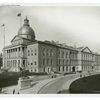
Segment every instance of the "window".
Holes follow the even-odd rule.
[[[58,51],[58,57],[60,57],[60,51]]]
[[[64,62],[65,62],[63,58],[63,64],[64,66]]]
[[[22,51],[24,52],[24,47],[22,47]]]
[[[35,50],[35,55],[37,55],[36,51],[36,47]]]
[[[9,65],[9,61],[7,61],[7,68]]]
[[[49,65],[49,59],[47,59],[47,65]]]
[[[30,64],[33,65],[33,63]]]
[[[35,51],[36,53],[36,49],[35,47]]]
[[[52,64],[52,58],[51,60],[51,66]]]
[[[35,55],[37,55],[36,52]]]
[[[66,65],[68,65],[68,60],[66,60]]]
[[[29,61],[28,63],[27,61],[28,65],[30,65]]]
[[[31,50],[31,54],[33,57],[33,50]]]
[[[43,56],[45,56],[45,48],[43,48]]]
[[[68,53],[66,51],[66,59],[68,57]]]
[[[68,71],[68,67],[66,67],[66,71]]]
[[[28,50],[28,56],[30,56],[30,50]]]
[[[64,65],[63,67],[63,72],[64,70]]]
[[[45,59],[43,59],[43,65],[45,65]]]
[[[20,48],[19,46],[19,50],[20,52]],[[12,51],[12,50],[11,49],[11,51]]]
[[[47,52],[47,57],[48,55],[48,48],[46,54]]]
[[[59,60],[59,65],[60,63],[60,58]]]
[[[34,61],[34,65],[36,65],[36,61]]]
[[[64,52],[62,52],[62,58],[64,58]]]
[[[50,56],[52,56],[52,48],[50,51]]]
[[[45,72],[45,68],[43,68],[43,72]]]
[[[58,70],[59,72],[60,70],[60,66]]]

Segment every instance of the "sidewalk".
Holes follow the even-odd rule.
[[[18,85],[15,85],[11,86],[5,87],[2,89],[2,93],[0,94],[13,94],[13,90],[15,90],[15,93],[18,93],[19,92]]]
[[[31,87],[27,89],[20,90],[20,94],[37,94],[39,90],[50,82],[57,80],[58,78],[62,78],[60,77],[56,78],[48,79],[40,81],[36,84],[36,85]]]

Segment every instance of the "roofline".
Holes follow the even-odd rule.
[[[37,40],[29,44],[30,45],[37,43],[41,43],[54,46],[60,48],[67,49],[75,51],[79,51],[75,48],[67,47],[60,46],[55,44],[49,43],[42,41]]]

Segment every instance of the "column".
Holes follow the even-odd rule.
[[[13,59],[15,56],[15,51],[13,47]]]
[[[20,56],[23,57],[23,47],[20,47]]]
[[[18,52],[19,52],[17,47],[16,57],[18,58]]]
[[[17,57],[17,47],[16,50],[15,57]]]
[[[9,49],[8,51],[8,59],[9,57]]]
[[[13,59],[14,57],[14,49],[13,47],[12,51]]]
[[[9,58],[11,58],[11,51],[9,49]]]
[[[12,48],[10,51],[11,59],[12,57]]]
[[[20,57],[20,47],[18,47],[18,57]]]

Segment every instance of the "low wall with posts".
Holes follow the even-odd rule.
[[[31,87],[31,81],[33,80],[28,77],[22,77],[20,78],[19,78],[18,82],[18,86],[19,90],[24,89]]]
[[[19,78],[18,82],[18,86],[19,90],[28,88],[38,83],[38,81],[39,81],[50,78],[48,75],[45,75],[41,76],[37,76],[27,77],[23,77]]]

